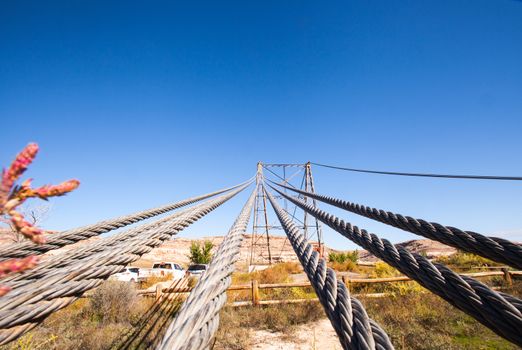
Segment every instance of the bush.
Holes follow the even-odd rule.
[[[356,264],[358,260],[359,256],[358,252],[359,251],[355,250],[351,252],[339,252],[341,253],[330,252],[328,256],[329,260],[329,262],[335,262],[343,264],[344,263],[348,261],[350,261]]]
[[[479,271],[482,267],[497,266],[502,265],[493,261],[474,254],[458,251],[458,252],[448,256],[441,256],[433,261],[435,262],[449,266],[450,268],[465,269],[467,270],[472,269],[479,269]]]
[[[353,261],[349,260],[346,261],[342,263],[338,262],[333,262],[329,263],[329,267],[336,271],[344,272],[347,271],[358,271],[358,266]]]
[[[212,254],[211,251],[214,246],[211,241],[206,240],[202,243],[198,242],[192,242],[190,247],[189,258],[192,264],[209,264],[212,258]]]
[[[133,285],[127,282],[107,281],[95,290],[90,300],[90,310],[94,319],[104,323],[113,322],[121,322],[129,319],[129,316],[135,313],[135,306],[137,303],[137,296],[136,291]]]
[[[377,278],[396,277],[402,275],[399,271],[386,263],[382,262],[377,262],[373,270],[370,274],[371,279],[372,278]]]
[[[49,316],[44,322],[14,342],[0,347],[0,350],[16,350],[37,349],[70,350],[82,349],[97,350],[109,349],[117,342],[121,340],[126,333],[134,328],[138,319],[143,315],[153,302],[152,298],[145,298],[136,296],[134,287],[129,283],[113,281],[107,281],[95,290],[91,298],[81,298],[65,308],[58,311]]]

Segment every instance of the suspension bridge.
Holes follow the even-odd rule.
[[[310,165],[333,167],[317,163],[295,164],[259,164],[254,177],[238,185],[159,207],[50,235],[45,244],[37,245],[28,242],[11,244],[0,248],[0,260],[38,255],[164,214],[161,218],[122,231],[45,259],[34,269],[4,278],[1,282],[13,290],[0,299],[0,344],[6,344],[18,338],[42,322],[53,313],[71,304],[86,292],[99,286],[107,279],[181,231],[253,185],[252,192],[217,250],[206,272],[198,281],[171,320],[153,323],[164,330],[155,347],[159,349],[212,349],[219,323],[219,313],[226,303],[226,295],[242,241],[253,215],[250,265],[254,266],[261,261],[271,263],[278,253],[270,250],[269,231],[277,228],[283,231],[298,258],[344,349],[394,349],[393,344],[383,328],[369,317],[362,303],[350,294],[350,290],[327,264],[321,249],[323,242],[321,224],[326,225],[374,255],[512,343],[522,346],[522,300],[514,296],[495,290],[471,277],[460,274],[443,265],[433,263],[425,257],[394,246],[391,242],[341,219],[318,207],[319,203],[336,207],[344,210],[522,270],[522,246],[514,242],[354,203],[316,192]],[[494,180],[522,180],[518,177],[504,177],[403,173],[335,167],[344,170],[392,175]],[[153,305],[138,324],[141,331],[162,308],[175,309],[173,301],[166,298]],[[140,337],[139,332],[128,337],[119,348],[129,348]],[[270,204],[279,224],[269,222],[267,212]],[[172,288],[186,288],[185,281],[174,281]],[[290,181],[302,175],[300,185],[292,185]],[[303,211],[303,219],[297,218],[296,209]],[[265,177],[265,170],[273,175],[271,180]]]

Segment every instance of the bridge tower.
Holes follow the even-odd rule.
[[[261,184],[263,178],[267,179],[309,192],[315,193],[315,186],[310,162],[302,164],[274,163],[266,163],[258,162],[257,167],[256,187],[257,192],[255,201],[249,265],[249,271],[255,270],[258,265],[264,266],[281,261],[284,247],[288,244],[286,236],[282,247],[278,249],[270,245],[270,235],[280,235],[281,227],[278,220],[272,214],[272,222],[268,213],[273,211],[268,209],[266,194],[263,192]],[[296,225],[322,256],[324,251],[322,230],[320,222],[283,198],[283,209],[294,221]],[[316,200],[300,194],[296,196],[307,203],[311,201],[316,207]],[[284,193],[294,194],[289,191],[283,189]],[[281,200],[283,196],[273,196]]]

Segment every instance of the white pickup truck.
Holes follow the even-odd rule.
[[[139,272],[139,276],[140,280],[150,277],[165,277],[172,274],[172,279],[175,280],[181,279],[185,277],[185,271],[179,264],[172,262],[154,262],[152,268],[148,269],[144,268],[140,268]]]

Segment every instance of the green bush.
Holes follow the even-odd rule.
[[[206,240],[202,243],[198,242],[192,242],[190,247],[189,256],[188,256],[192,264],[209,264],[212,258],[212,255],[211,251],[214,246],[211,241]]]
[[[329,260],[329,262],[334,262],[343,264],[344,263],[348,261],[350,261],[354,263],[357,263],[359,256],[359,254],[357,250],[355,250],[351,252],[339,252],[341,253],[330,252],[328,256]]]
[[[441,256],[436,259],[435,258],[435,262],[447,265],[452,268],[469,269],[479,269],[483,267],[493,266],[497,266],[502,265],[490,260],[474,254],[468,253],[462,251],[458,251],[458,252],[448,256]]]

